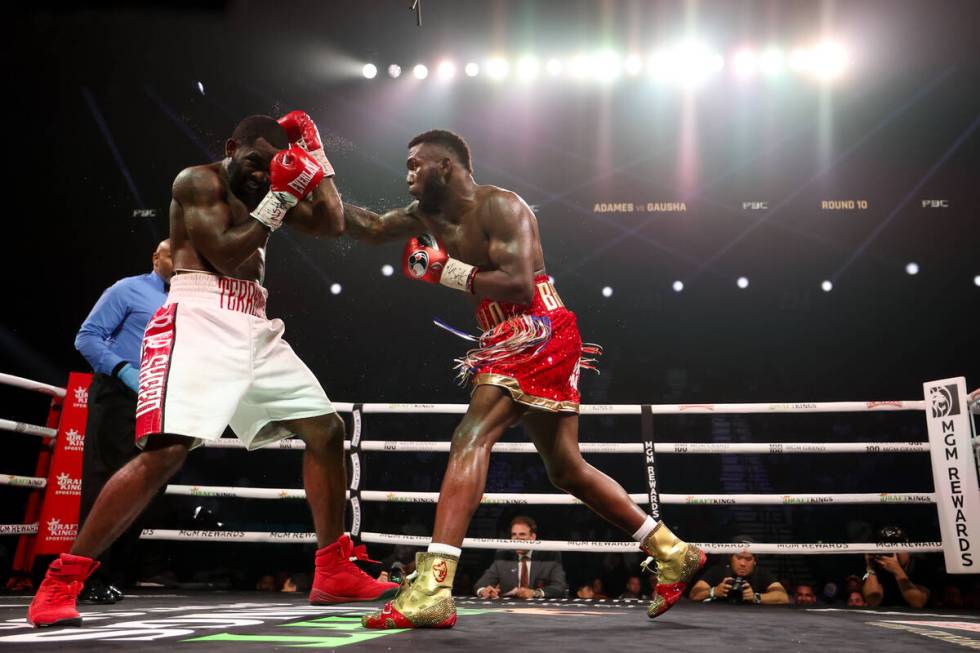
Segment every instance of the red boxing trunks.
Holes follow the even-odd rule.
[[[530,407],[551,412],[578,412],[580,399],[578,381],[581,368],[595,369],[593,356],[601,354],[601,348],[595,345],[582,345],[575,314],[565,307],[547,275],[539,275],[534,279],[535,291],[530,306],[483,299],[477,309],[477,321],[483,331],[478,348],[470,350],[465,357],[456,361],[462,383],[471,378],[474,386],[493,385],[505,389],[515,401]]]

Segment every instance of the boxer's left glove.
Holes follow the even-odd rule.
[[[317,126],[310,116],[305,111],[295,110],[283,116],[278,121],[285,131],[290,142],[297,144],[312,156],[320,165],[324,172],[324,177],[331,177],[336,174],[325,154]]]
[[[273,231],[280,227],[287,211],[312,192],[324,178],[324,172],[318,163],[305,151],[295,144],[288,149],[278,152],[273,158],[270,164],[270,189],[265,197],[250,215]]]
[[[443,285],[462,291],[473,293],[473,281],[478,271],[478,268],[448,256],[443,246],[431,234],[423,234],[409,240],[405,246],[403,254],[403,271],[408,278],[418,279],[430,283]]]

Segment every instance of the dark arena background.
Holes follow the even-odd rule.
[[[598,374],[582,371],[582,404],[680,404],[923,401],[923,382],[965,376],[968,392],[980,385],[980,4],[971,0],[631,0],[418,0],[241,2],[31,4],[9,11],[5,34],[8,180],[5,249],[7,271],[0,330],[0,372],[64,388],[70,371],[92,370],[73,347],[75,334],[102,291],[118,279],[150,271],[153,248],[168,234],[171,184],[181,168],[222,159],[225,142],[241,117],[303,109],[318,123],[343,200],[378,211],[406,205],[405,146],[419,132],[441,127],[460,133],[472,149],[475,180],[517,192],[537,214],[548,272],[588,341],[603,345]],[[509,640],[536,647],[696,650],[722,646],[750,650],[948,650],[980,648],[980,583],[976,574],[945,574],[942,552],[919,557],[932,582],[927,614],[846,610],[845,578],[866,572],[863,555],[760,555],[759,563],[789,588],[812,585],[818,605],[728,609],[689,602],[655,622],[630,603],[484,603],[473,597],[473,584],[495,556],[493,549],[466,548],[455,583],[461,622],[450,632],[393,633],[374,643],[355,624],[363,609],[307,606],[314,543],[234,543],[143,539],[128,562],[124,603],[81,607],[87,624],[58,639],[23,622],[32,590],[14,581],[0,598],[0,641],[4,650],[80,647],[261,647],[490,649]],[[402,243],[373,246],[346,237],[313,239],[286,228],[271,235],[267,255],[268,313],[287,322],[286,338],[335,402],[461,404],[470,396],[454,379],[453,363],[469,346],[432,320],[476,334],[471,304],[457,293],[412,282],[401,274]],[[912,542],[940,542],[940,522],[933,502],[818,505],[793,501],[796,494],[935,492],[928,456],[896,453],[657,455],[657,489],[689,498],[662,506],[663,520],[692,542],[875,543],[880,527],[901,526]],[[928,442],[923,412],[654,414],[657,443]],[[148,530],[308,533],[313,527],[305,501],[229,498],[161,495],[141,520]],[[202,448],[192,452],[173,484],[301,490],[300,452]],[[580,505],[536,505],[517,502],[481,506],[467,534],[475,538],[508,538],[511,518],[528,513],[543,540],[627,542],[627,537]],[[363,452],[360,488],[393,492],[438,492],[447,458],[444,452]],[[561,556],[571,593],[599,577],[609,597],[618,598],[643,556],[566,550]],[[364,414],[364,440],[449,441],[460,414]],[[429,537],[435,512],[433,503],[364,501],[360,530]],[[491,461],[487,493],[555,493],[537,456],[497,453]],[[110,620],[182,611],[228,615],[230,625],[154,625],[172,632],[144,642]],[[640,415],[585,415],[580,419],[581,442],[641,443]],[[44,439],[3,431],[2,475],[32,476]],[[51,397],[0,387],[0,418],[43,426]],[[634,493],[648,492],[644,455],[590,455],[587,459]],[[23,524],[29,489],[0,486],[0,524]],[[774,505],[704,505],[701,494],[785,495]],[[0,535],[0,581],[24,580],[14,569],[18,536]],[[263,575],[291,576],[299,594],[261,594],[254,589]],[[388,568],[407,548],[369,542],[369,553]],[[34,588],[51,558],[41,556],[32,570]],[[527,443],[523,429],[513,428],[503,442]]]

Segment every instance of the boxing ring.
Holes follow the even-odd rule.
[[[924,383],[925,400],[898,401],[637,405],[582,405],[582,424],[595,416],[636,416],[640,421],[638,442],[582,442],[581,453],[641,456],[647,489],[629,496],[659,519],[661,505],[860,505],[931,504],[938,508],[942,541],[893,544],[876,542],[734,543],[694,542],[710,554],[734,553],[746,549],[758,554],[793,555],[861,554],[901,550],[916,553],[944,553],[950,573],[964,563],[958,510],[967,512],[962,528],[972,528],[966,543],[974,553],[979,529],[971,502],[964,508],[956,493],[976,491],[976,441],[972,418],[979,405],[967,399],[964,378]],[[355,650],[498,648],[502,630],[529,646],[563,646],[572,651],[606,647],[700,650],[740,643],[750,650],[792,646],[794,651],[832,644],[840,650],[874,650],[885,637],[892,651],[948,650],[952,644],[980,650],[980,616],[954,612],[813,608],[771,608],[750,611],[741,606],[699,605],[687,601],[654,622],[644,616],[646,602],[569,600],[491,601],[459,597],[460,623],[451,631],[362,631],[357,618],[375,605],[311,607],[302,596],[209,593],[127,595],[125,604],[92,611],[82,606],[85,628],[32,631],[23,619],[29,596],[19,601],[0,601],[0,643],[39,647],[57,642],[63,650],[87,650],[98,642],[140,642],[131,646],[143,648],[153,643],[190,650],[223,650],[351,647]],[[809,454],[898,454],[931,456],[935,488],[933,492],[722,494],[660,493],[656,466],[662,456],[752,454],[774,456]],[[929,442],[663,442],[654,436],[654,419],[676,415],[867,413],[874,412],[924,413],[928,423]],[[425,547],[429,538],[369,529],[364,523],[364,503],[435,504],[439,493],[366,488],[365,459],[396,452],[447,453],[449,440],[400,440],[365,438],[372,415],[451,415],[465,413],[466,404],[337,403],[338,412],[348,414],[351,534],[367,543]],[[163,525],[142,531],[145,540],[241,543],[314,543],[314,533],[296,532],[170,529]],[[491,538],[465,538],[463,549],[519,549],[607,553],[637,553],[636,543],[559,540],[515,541]],[[304,500],[303,489],[170,484],[166,495],[275,501]],[[485,493],[481,505],[581,505],[574,497],[559,493]],[[0,429],[51,439],[56,433],[52,428],[0,420]],[[499,455],[537,454],[531,443],[500,442],[492,450]],[[0,475],[0,484],[42,489],[47,478]],[[2,374],[0,383],[56,394],[59,389]],[[37,523],[0,525],[4,535],[37,533]],[[285,440],[255,452],[304,449],[301,440]],[[236,438],[204,443],[207,448],[244,449]],[[958,419],[955,441],[946,433]]]

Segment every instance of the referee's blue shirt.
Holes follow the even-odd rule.
[[[75,346],[96,372],[111,375],[126,363],[139,367],[143,334],[148,321],[166,299],[167,292],[164,280],[154,272],[123,278],[108,288],[101,296],[81,326],[75,339]]]

